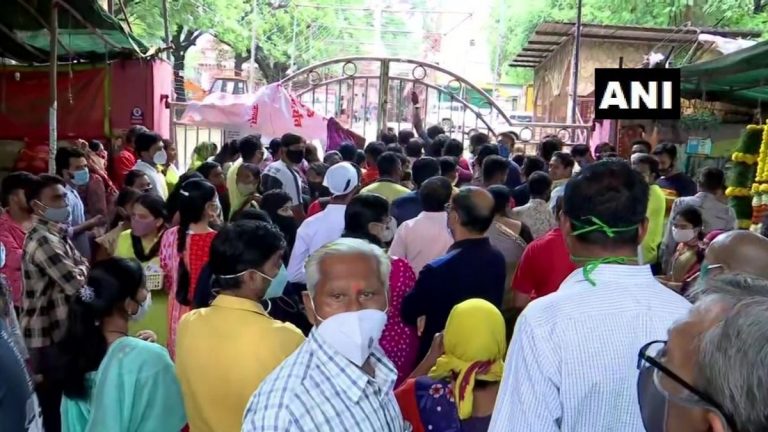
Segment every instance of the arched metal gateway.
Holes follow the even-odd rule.
[[[588,143],[591,128],[587,125],[532,122],[532,116],[516,115],[504,111],[488,93],[461,76],[438,65],[414,59],[364,56],[336,58],[315,64],[291,74],[282,80],[283,84],[306,104],[325,116],[334,117],[346,126],[370,140],[374,139],[379,131],[389,127],[395,130],[410,127],[412,116],[411,92],[415,90],[419,96],[425,127],[440,123],[451,137],[463,140],[476,131],[492,134],[512,133],[520,143],[535,144],[548,135],[558,135],[566,144]]]

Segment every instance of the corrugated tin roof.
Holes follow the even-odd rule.
[[[669,46],[685,45],[695,42],[701,33],[711,34],[731,38],[758,38],[762,33],[758,31],[684,27],[673,28],[667,27],[652,27],[588,24],[582,24],[581,40],[594,40],[610,42],[641,43]],[[525,46],[515,57],[509,65],[513,67],[524,67],[535,68],[550,56],[559,46],[570,38],[575,31],[575,23],[563,23],[545,22],[539,24]]]

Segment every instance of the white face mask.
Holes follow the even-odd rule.
[[[166,164],[167,160],[167,155],[165,150],[164,149],[155,153],[153,157],[153,162],[158,165],[162,165]]]
[[[139,308],[136,313],[130,316],[130,321],[141,321],[147,314],[152,303],[151,291],[149,291],[146,298],[144,302],[140,304]]]
[[[378,344],[387,320],[386,312],[376,309],[364,309],[360,311],[339,313],[321,321],[317,326],[317,333],[324,341],[328,343],[339,353],[359,368],[365,363],[374,347]]]
[[[688,243],[696,237],[697,231],[696,229],[680,229],[673,227],[672,230],[672,235],[674,240],[679,243]]]

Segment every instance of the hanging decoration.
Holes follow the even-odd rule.
[[[758,232],[761,230],[764,217],[768,214],[768,127],[762,127],[761,144],[757,160],[757,168],[754,182],[751,187],[752,199],[752,207],[751,230]]]
[[[726,194],[729,200],[730,207],[734,209],[740,229],[749,229],[753,222],[753,194],[760,158],[765,147],[765,154],[768,158],[768,145],[764,145],[766,134],[766,127],[759,125],[749,125],[742,134],[740,143],[731,157],[733,163],[727,185]],[[768,175],[768,168],[764,172]]]

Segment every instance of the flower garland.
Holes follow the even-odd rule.
[[[753,196],[752,203],[752,213],[750,230],[759,232],[762,227],[762,222],[765,216],[768,215],[768,127],[763,127],[761,144],[757,160],[757,168],[754,182],[751,188],[751,192]]]
[[[755,194],[760,192],[761,185],[755,183],[757,174],[759,172],[768,177],[768,145],[764,145],[768,136],[767,128],[760,125],[748,125],[743,133],[739,145],[731,156],[732,166],[725,193],[729,200],[729,206],[734,209],[738,220],[738,226],[742,229],[749,229],[754,223],[753,217],[757,215],[754,210],[756,203],[758,207],[762,205],[762,199],[755,203]],[[768,194],[764,195],[768,198]]]

